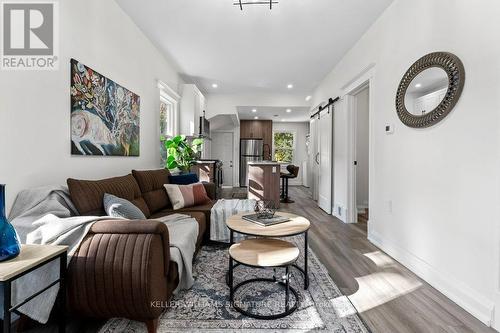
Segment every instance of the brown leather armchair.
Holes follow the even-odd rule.
[[[75,254],[68,268],[68,302],[70,310],[79,316],[99,318],[125,317],[131,319],[145,322],[149,332],[156,332],[159,316],[165,309],[166,305],[178,283],[178,276],[176,264],[170,261],[168,229],[164,224],[153,220],[129,221],[121,221],[109,220],[95,223]]]

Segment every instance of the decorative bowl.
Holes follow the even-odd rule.
[[[269,219],[273,217],[276,211],[276,206],[274,202],[275,201],[267,200],[258,200],[255,205],[254,210],[257,215],[258,219]]]

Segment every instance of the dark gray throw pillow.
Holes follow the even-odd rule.
[[[131,219],[147,219],[143,213],[139,208],[129,201],[125,199],[106,193],[105,192],[103,199],[104,208],[108,216],[120,218]]]

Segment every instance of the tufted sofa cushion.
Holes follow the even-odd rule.
[[[101,216],[105,215],[103,200],[104,193],[108,193],[127,200],[131,202],[141,210],[147,218],[151,215],[148,206],[142,196],[141,191],[137,182],[133,176],[129,175],[99,180],[80,180],[69,178],[67,183],[72,200],[81,215],[94,215]]]
[[[169,180],[170,172],[165,169],[160,169],[156,170],[132,170],[132,174],[135,178],[140,188],[142,195],[148,206],[152,215],[167,208],[172,208],[172,206],[164,186],[164,184],[170,184]]]

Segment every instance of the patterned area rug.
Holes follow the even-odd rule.
[[[193,269],[195,276],[195,284],[191,290],[185,291],[175,297],[160,319],[158,332],[270,332],[313,332],[364,333],[369,331],[363,324],[349,300],[343,296],[313,252],[309,249],[309,263],[310,285],[307,291],[303,289],[303,275],[297,270],[292,268],[291,286],[299,292],[299,305],[297,311],[287,317],[274,320],[258,320],[246,317],[231,308],[228,301],[229,289],[225,282],[225,275],[228,265],[228,252],[226,246],[204,246],[196,258]],[[235,295],[235,300],[243,307],[260,314],[276,313],[283,310],[284,302],[284,289],[278,284],[260,282],[239,288]],[[147,332],[145,324],[120,318],[116,318],[108,321],[101,329],[100,333],[118,333]],[[273,277],[273,270],[249,268],[241,266],[235,268],[235,283],[255,277]],[[296,236],[288,239],[298,244],[299,248],[303,247],[303,236]],[[299,257],[298,265],[303,266],[303,257]],[[283,274],[284,269],[279,269],[276,275]]]

